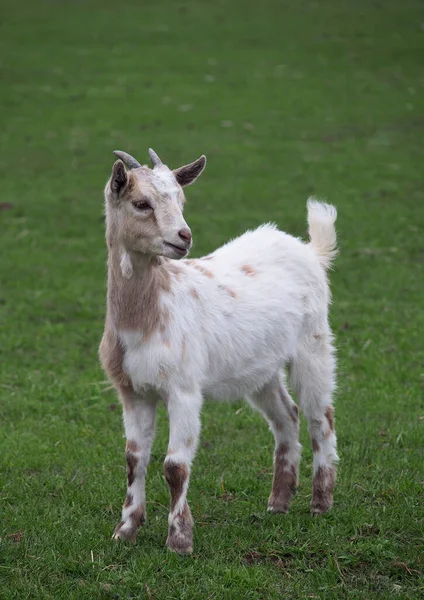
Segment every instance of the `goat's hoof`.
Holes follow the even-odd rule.
[[[324,514],[330,511],[332,507],[332,502],[325,502],[319,501],[321,502],[315,502],[311,503],[311,507],[310,508],[312,517],[313,516],[318,516],[322,514]]]
[[[116,541],[122,540],[127,541],[134,543],[136,542],[137,529],[131,521],[121,521],[116,527],[113,534],[112,539]]]
[[[269,513],[274,514],[287,514],[289,511],[289,506],[286,504],[282,504],[274,503],[272,504],[268,504],[268,508],[267,509]]]
[[[185,534],[179,531],[172,525],[171,525],[166,542],[168,549],[177,553],[181,555],[190,555],[193,551],[193,540],[191,531],[189,531]]]
[[[174,552],[178,553],[180,555],[185,555],[187,556],[192,554],[193,550],[193,549],[192,545],[174,545],[170,544],[167,539],[166,545],[168,550]]]
[[[181,555],[190,555],[193,551],[193,543],[192,536],[191,532],[187,532],[187,535],[182,534],[171,525],[171,527],[166,541],[166,545],[168,549],[177,553]]]

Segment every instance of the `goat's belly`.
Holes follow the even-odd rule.
[[[214,360],[210,362],[203,385],[204,396],[217,400],[242,398],[260,389],[272,379],[278,371],[286,365],[293,356],[294,348],[293,341],[284,336],[275,333],[273,338],[269,338],[268,343],[258,343],[249,347],[239,344],[228,344],[222,343],[221,353],[214,353]]]
[[[206,383],[204,390],[205,398],[218,401],[226,401],[239,399],[248,396],[257,390],[261,389],[264,385],[270,381],[278,369],[278,366],[275,369],[267,371],[262,370],[252,374],[248,377],[239,378],[235,377],[230,379]]]

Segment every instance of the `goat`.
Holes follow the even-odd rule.
[[[183,187],[192,184],[205,168],[206,156],[175,170],[168,169],[153,150],[148,150],[154,167],[143,166],[130,155],[119,151],[105,189],[106,237],[108,252],[107,312],[104,333],[99,350],[102,366],[116,388],[123,406],[128,486],[120,523],[116,527],[113,538],[135,540],[138,528],[146,520],[145,478],[154,436],[156,407],[159,399],[166,403],[170,424],[169,443],[164,465],[165,477],[171,494],[167,546],[178,553],[191,553],[193,546],[193,522],[187,499],[190,471],[200,434],[200,414],[204,397],[217,399],[243,397],[265,417],[275,438],[274,473],[268,508],[271,513],[286,513],[297,485],[300,456],[298,409],[286,387],[285,367],[290,367],[290,379],[308,423],[314,458],[311,510],[313,514],[324,513],[332,507],[337,457],[332,397],[335,385],[335,356],[328,319],[330,295],[326,272],[336,254],[335,207],[309,199],[307,205],[310,242],[306,243],[267,224],[245,233],[202,259],[185,259],[192,245],[192,234],[183,216],[184,197]]]

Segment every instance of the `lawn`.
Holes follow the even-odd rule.
[[[21,2],[1,2],[0,318],[0,599],[39,599],[253,600],[322,598],[415,599],[424,594],[424,393],[424,188],[423,184],[424,118],[424,8],[420,0],[299,0],[151,2],[98,0]],[[296,235],[305,235],[306,199],[312,193],[337,205],[340,254],[331,277],[334,300],[331,319],[338,346],[339,374],[336,413],[341,462],[333,512],[315,520],[309,514],[312,456],[303,419],[300,433],[304,447],[299,489],[289,515],[271,516],[265,511],[272,478],[273,439],[263,419],[242,402],[205,404],[201,445],[193,468],[189,499],[196,524],[194,555],[184,558],[165,550],[168,492],[162,466],[167,444],[167,417],[162,406],[147,484],[149,520],[134,546],[111,541],[125,492],[124,442],[120,408],[99,367],[97,355],[105,311],[105,260],[103,190],[117,147],[146,162],[149,145],[173,168],[207,154],[208,169],[187,193],[186,219],[194,234],[193,257],[207,253],[230,238],[267,220]]]

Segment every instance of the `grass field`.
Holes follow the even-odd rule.
[[[262,599],[419,598],[424,592],[424,454],[424,353],[424,244],[423,137],[424,133],[423,4],[417,0],[334,0],[150,2],[97,0],[66,2],[24,0],[2,4],[1,36],[0,339],[0,599]],[[334,300],[332,320],[339,351],[339,386],[335,408],[341,460],[333,512],[317,520],[309,517],[312,455],[302,421],[303,456],[300,486],[289,516],[271,517],[265,511],[271,483],[273,440],[263,419],[242,403],[205,405],[201,445],[193,469],[189,499],[196,524],[194,555],[188,559],[165,551],[168,493],[162,467],[167,444],[167,417],[162,407],[147,485],[149,521],[134,545],[113,544],[111,537],[125,493],[124,442],[120,410],[113,392],[105,388],[97,357],[105,310],[105,258],[102,191],[113,161],[112,150],[120,147],[146,162],[150,145],[173,167],[207,153],[207,171],[188,193],[186,217],[196,239],[193,257],[208,252],[245,229],[272,220],[294,235],[305,234],[305,201],[313,193],[337,205],[340,254],[331,277]]]

